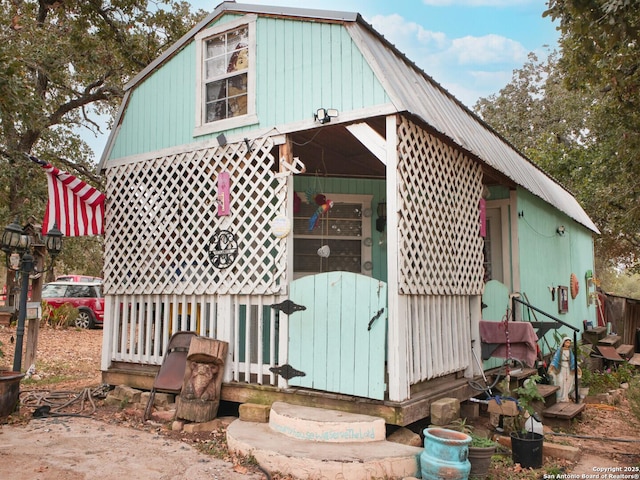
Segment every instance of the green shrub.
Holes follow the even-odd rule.
[[[640,419],[640,376],[637,375],[630,379],[629,384],[629,388],[626,395],[628,401],[632,412],[639,421]]]
[[[73,325],[79,313],[79,309],[68,303],[66,303],[56,308],[55,308],[44,302],[42,302],[42,321],[54,327],[60,327],[64,328]]]

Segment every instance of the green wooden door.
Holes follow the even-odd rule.
[[[290,385],[377,399],[384,399],[385,387],[384,379],[387,308],[387,287],[386,283],[361,275],[348,272],[330,272],[301,278],[291,283],[290,300],[306,308],[289,315],[289,365],[305,374],[288,380]]]

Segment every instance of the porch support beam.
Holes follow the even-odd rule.
[[[385,165],[387,164],[387,141],[365,122],[352,124],[347,126],[346,129],[370,151],[379,161]]]
[[[386,182],[387,216],[386,231],[387,235],[388,295],[388,333],[389,339],[388,348],[389,400],[400,402],[406,400],[410,397],[410,390],[408,370],[408,355],[411,347],[408,343],[406,302],[400,302],[398,290],[398,266],[401,261],[399,257],[398,212],[399,199],[397,186],[398,176],[397,123],[399,118],[395,115],[388,115],[386,119],[386,143],[385,152],[387,177]]]

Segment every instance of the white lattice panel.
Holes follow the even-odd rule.
[[[482,172],[479,164],[404,118],[398,128],[398,146],[399,258],[399,293],[404,294],[462,295],[480,294],[482,287],[482,239],[479,234],[479,202],[482,190]]]
[[[114,167],[107,170],[107,226],[105,234],[105,293],[110,294],[263,294],[278,293],[282,284],[286,281],[285,242],[271,235],[270,223],[277,214],[285,213],[286,197],[286,179],[274,177],[273,141],[269,138],[252,140],[250,153],[246,143],[228,144],[224,146],[181,153]],[[227,269],[216,268],[209,258],[208,249],[212,236],[219,230],[228,230],[237,236],[238,256]],[[230,216],[217,217],[217,175],[224,170],[230,173]]]

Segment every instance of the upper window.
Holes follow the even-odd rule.
[[[204,57],[205,77],[205,122],[207,123],[247,114],[247,107],[248,44],[248,27],[244,26],[235,30],[223,33],[205,41],[206,48]]]
[[[255,50],[253,38],[254,21],[250,22],[244,16],[243,19],[204,31],[196,37],[199,62],[198,77],[199,82],[196,123],[196,136],[258,122],[255,116],[254,63]]]

